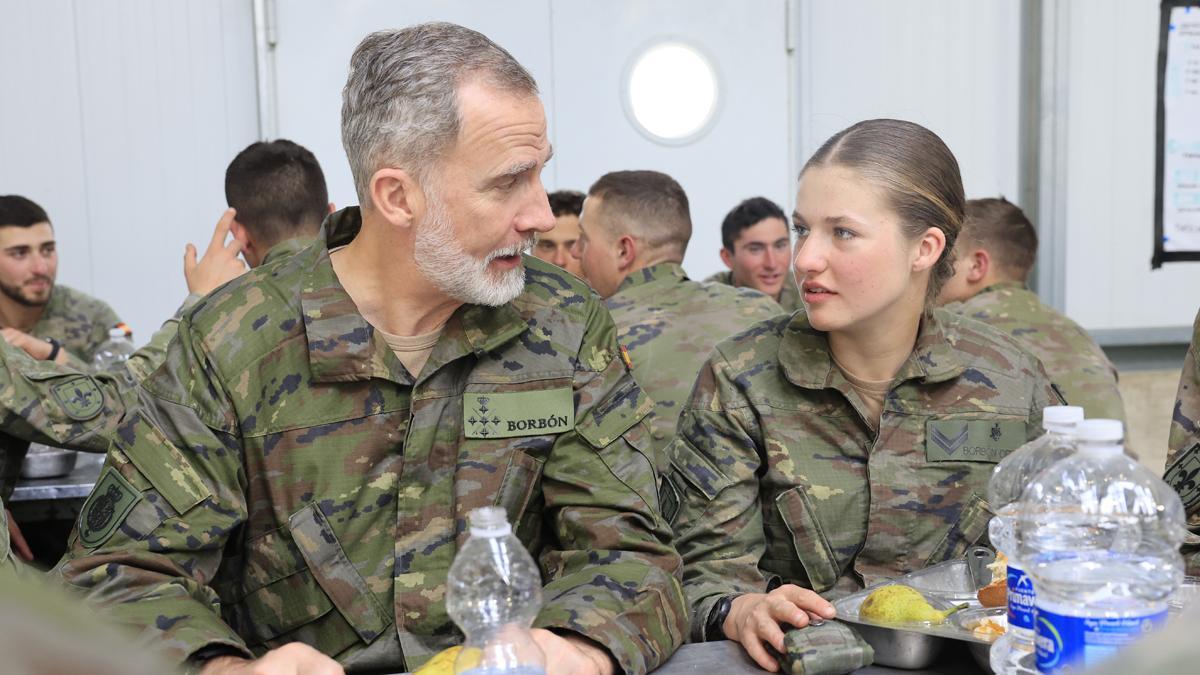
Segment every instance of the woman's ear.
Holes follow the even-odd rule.
[[[941,229],[934,227],[929,227],[918,242],[914,250],[914,256],[912,264],[913,271],[923,271],[933,268],[940,258],[946,246],[945,234]]]

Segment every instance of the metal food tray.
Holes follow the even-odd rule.
[[[950,639],[965,642],[978,663],[989,672],[988,653],[995,638],[978,635],[966,626],[982,617],[1004,617],[1004,608],[984,609],[976,597],[978,586],[966,559],[956,559],[931,566],[888,581],[879,583],[833,602],[839,619],[851,625],[874,649],[876,664],[905,669],[919,669],[928,667],[936,660]],[[935,625],[925,622],[902,624],[882,624],[860,618],[859,609],[866,597],[876,589],[893,584],[902,584],[920,591],[935,609],[944,610],[963,603],[970,606],[948,618],[943,624]],[[969,611],[967,617],[956,619],[957,615]]]

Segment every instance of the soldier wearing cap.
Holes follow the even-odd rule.
[[[659,510],[649,431],[644,419],[653,407],[618,355],[615,326],[603,304],[582,282],[558,268],[521,254],[554,222],[539,175],[550,155],[546,121],[533,78],[509,54],[476,31],[437,22],[371,34],[355,49],[344,94],[342,135],[362,206],[334,213],[324,223],[324,243],[260,268],[220,288],[183,317],[163,365],[142,383],[139,407],[124,420],[58,574],[104,603],[113,616],[151,635],[178,661],[207,673],[413,669],[462,637],[446,615],[445,580],[471,508],[496,505],[506,508],[514,530],[540,563],[546,590],[534,633],[552,673],[644,673],[665,661],[686,631],[678,558]]]

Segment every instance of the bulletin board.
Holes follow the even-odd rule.
[[[1163,0],[1161,7],[1158,66],[1155,241],[1152,267],[1156,269],[1169,262],[1184,261],[1200,261],[1200,3],[1195,0]]]

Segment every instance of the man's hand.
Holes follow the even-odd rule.
[[[229,208],[223,213],[214,230],[213,236],[203,257],[197,262],[197,250],[191,243],[186,245],[184,261],[184,273],[189,292],[198,295],[206,295],[218,287],[244,273],[247,268],[244,262],[238,256],[243,245],[237,240],[230,238],[229,243],[225,242],[236,213],[235,209]]]
[[[232,656],[223,656],[209,660],[200,671],[201,675],[344,675],[344,670],[339,663],[306,644],[296,642],[271,650],[258,659],[252,661]]]
[[[7,343],[24,351],[31,357],[37,360],[46,360],[52,350],[52,345],[44,340],[35,337],[14,328],[0,328],[0,335]],[[61,364],[66,362],[66,350],[60,348],[59,353],[54,361]]]
[[[723,626],[723,631],[728,639],[741,643],[748,654],[764,669],[773,672],[778,670],[778,662],[764,649],[763,642],[767,642],[779,653],[784,653],[784,633],[779,624],[786,623],[799,628],[807,627],[811,617],[818,619],[832,619],[836,613],[832,605],[814,592],[788,583],[766,594],[757,593],[743,594],[734,599]]]
[[[34,557],[11,511],[6,509],[6,513],[10,540],[12,551],[22,560],[26,562],[32,562]]]
[[[615,664],[609,653],[591,641],[580,636],[572,635],[564,637],[545,629],[532,629],[533,638],[544,653],[547,666],[547,675],[613,675],[615,671]]]

